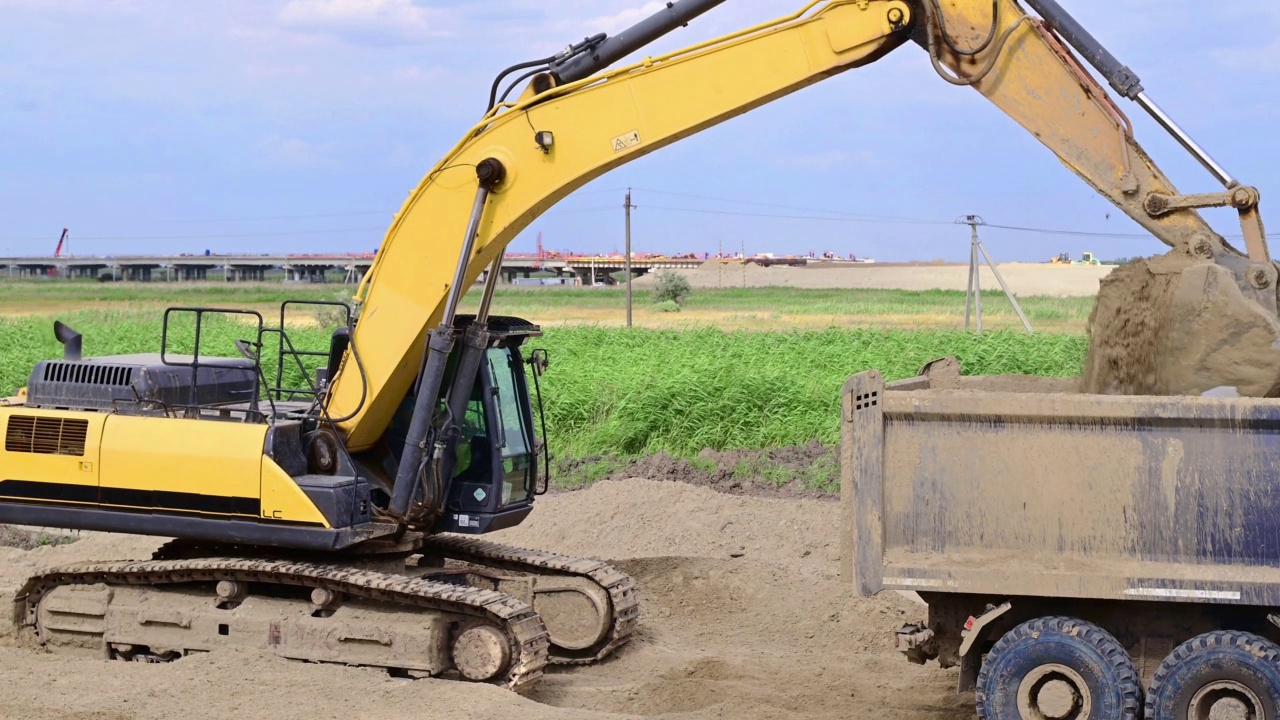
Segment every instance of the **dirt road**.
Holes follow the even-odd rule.
[[[910,665],[891,648],[890,632],[922,614],[923,607],[894,594],[863,601],[836,577],[837,507],[831,502],[730,496],[683,484],[634,480],[604,483],[589,490],[544,498],[528,525],[498,535],[497,540],[613,559],[640,582],[645,609],[639,636],[611,660],[593,668],[553,669],[526,698],[490,687],[439,680],[401,681],[374,670],[295,663],[253,653],[219,651],[164,665],[62,659],[5,644],[0,649],[0,717],[57,720],[240,718],[478,720],[661,717],[685,720],[737,719],[840,720],[860,719],[959,720],[973,717],[972,700],[954,694],[954,673]],[[143,558],[159,543],[152,539],[93,535],[73,544],[26,551],[0,547],[0,589],[9,594],[33,568],[88,559]]]

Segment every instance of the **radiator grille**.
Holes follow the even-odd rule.
[[[83,456],[88,428],[88,420],[12,415],[8,420],[5,438],[5,450],[9,452],[60,455]]]
[[[108,365],[91,363],[71,363],[49,362],[44,367],[44,380],[49,382],[79,384],[104,385],[126,387],[132,383],[133,367]]]

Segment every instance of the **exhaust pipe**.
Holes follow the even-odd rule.
[[[71,327],[59,321],[54,322],[54,331],[55,337],[64,347],[64,360],[75,362],[82,360],[82,335]]]

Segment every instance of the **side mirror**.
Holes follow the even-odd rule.
[[[544,349],[534,349],[527,361],[532,368],[535,375],[539,376],[543,375],[549,366],[549,352]]]
[[[241,339],[237,339],[234,343],[236,349],[244,358],[256,363],[259,361],[259,352],[260,344],[252,342],[248,340]]]

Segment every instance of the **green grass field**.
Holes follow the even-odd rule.
[[[699,289],[686,301],[682,313],[661,320],[693,323],[714,321],[714,316],[767,319],[788,316],[808,316],[837,322],[841,318],[856,318],[874,326],[874,318],[920,318],[932,324],[944,317],[949,328],[964,316],[965,293],[954,291],[908,291],[853,289],[820,290],[770,287],[754,288]],[[12,314],[40,314],[115,305],[199,305],[270,310],[284,300],[346,300],[355,290],[354,286],[274,283],[108,283],[57,281],[0,282],[0,311]],[[539,319],[565,317],[572,323],[622,319],[625,305],[624,288],[500,288],[494,301],[500,312],[525,315]],[[1093,298],[1026,297],[1019,300],[1033,325],[1083,325],[1093,307]],[[1000,292],[984,292],[984,313],[990,320],[1015,322],[1015,314],[1009,301]],[[651,319],[652,289],[636,288],[634,305],[641,322]],[[464,311],[475,306],[474,292],[463,303]]]

